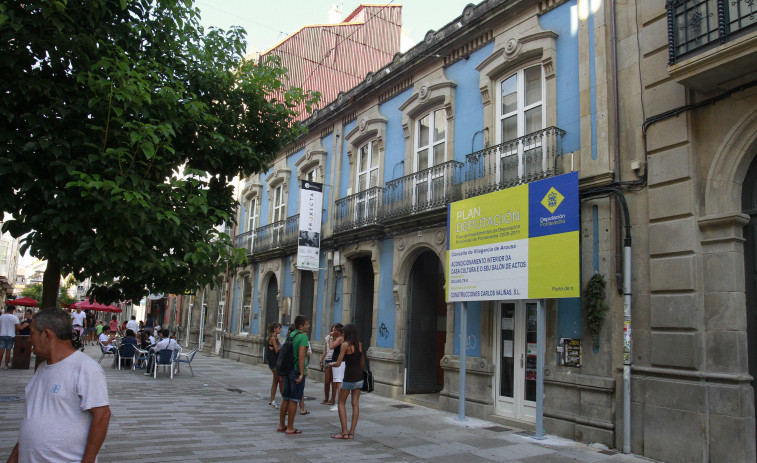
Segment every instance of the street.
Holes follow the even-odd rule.
[[[589,446],[549,435],[542,441],[532,440],[529,432],[478,419],[459,422],[456,415],[372,394],[362,394],[360,400],[360,419],[354,440],[334,440],[329,437],[339,431],[338,415],[319,403],[322,399],[322,383],[310,382],[306,385],[307,408],[312,414],[296,417],[295,424],[304,434],[291,436],[275,432],[280,411],[266,406],[271,380],[270,372],[263,366],[252,366],[224,359],[198,354],[193,362],[194,378],[186,366],[171,380],[167,372],[159,371],[157,380],[143,375],[143,371],[116,370],[110,367],[111,356],[102,362],[108,381],[112,415],[108,436],[100,453],[99,462],[156,461],[206,462],[238,461],[255,462],[298,462],[361,461],[462,462],[469,463],[499,461],[528,463],[545,462],[640,462],[649,460]],[[4,370],[0,372],[0,459],[5,459],[16,442],[24,404],[24,389],[34,370]],[[97,360],[100,356],[100,348],[88,346],[85,352]]]

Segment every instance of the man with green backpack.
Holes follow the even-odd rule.
[[[276,366],[278,373],[284,382],[282,398],[283,398],[280,410],[280,422],[277,432],[284,432],[288,435],[301,434],[301,430],[294,428],[294,421],[297,411],[298,403],[303,399],[307,369],[307,350],[309,343],[307,334],[310,328],[310,322],[307,317],[300,315],[294,319],[294,329],[287,335],[286,340],[279,350]],[[288,415],[288,425],[285,423]]]

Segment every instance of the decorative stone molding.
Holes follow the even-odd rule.
[[[479,72],[479,87],[484,108],[484,126],[488,128],[496,128],[497,98],[499,82],[520,69],[537,64],[541,64],[544,76],[545,92],[544,107],[546,119],[546,126],[553,126],[557,124],[556,103],[556,83],[554,62],[556,58],[556,40],[558,36],[555,32],[540,30],[538,23],[530,24],[526,23],[520,28],[514,29],[506,35],[496,37],[493,52],[476,67]]]
[[[325,169],[328,152],[323,148],[320,138],[317,138],[306,146],[305,153],[295,164],[297,168],[297,178],[301,180],[305,179],[306,174],[316,168],[316,177],[315,181],[322,182],[325,178]]]
[[[377,106],[373,106],[366,111],[358,116],[358,125],[345,135],[345,141],[348,143],[347,152],[350,164],[354,163],[354,155],[363,144],[373,139],[379,140],[382,150],[386,137],[386,127],[388,120],[380,112]]]
[[[455,89],[457,84],[447,78],[444,69],[438,69],[421,82],[416,82],[414,92],[399,108],[402,113],[402,125],[405,137],[405,174],[410,173],[414,165],[413,158],[414,154],[413,129],[415,121],[427,113],[440,108],[445,110],[447,121],[447,152],[444,159],[452,159],[451,153],[454,145],[454,129]]]

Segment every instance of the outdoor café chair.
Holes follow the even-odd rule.
[[[109,348],[109,346],[106,346],[101,343],[103,342],[98,341],[99,346],[100,344],[102,354],[99,360],[99,363],[101,363],[103,359],[106,355],[111,355],[116,356],[116,350],[113,348]]]
[[[135,361],[136,365],[135,368],[146,368],[147,363],[150,354],[148,350],[144,350],[142,349],[136,348],[135,355]]]
[[[163,349],[155,353],[154,352],[153,373],[153,377],[156,378],[157,374],[157,370],[158,366],[163,366],[165,371],[166,366],[170,367],[170,376],[173,380],[174,372],[174,368],[176,364],[176,359],[180,351],[176,350],[168,349]]]
[[[194,375],[191,364],[198,350],[197,348],[190,352],[184,353],[180,353],[177,358],[176,363],[177,361],[177,372],[180,372],[180,364],[185,363],[189,366],[192,377]]]
[[[122,365],[124,361],[129,360],[130,362],[130,369],[134,370],[136,362],[136,347],[131,344],[121,344],[118,349],[118,355],[117,359],[118,369],[121,370]]]

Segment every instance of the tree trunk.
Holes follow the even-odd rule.
[[[42,299],[40,307],[44,308],[57,307],[60,286],[61,270],[62,265],[59,259],[54,257],[49,259],[48,260],[46,269],[43,276],[43,280]]]

